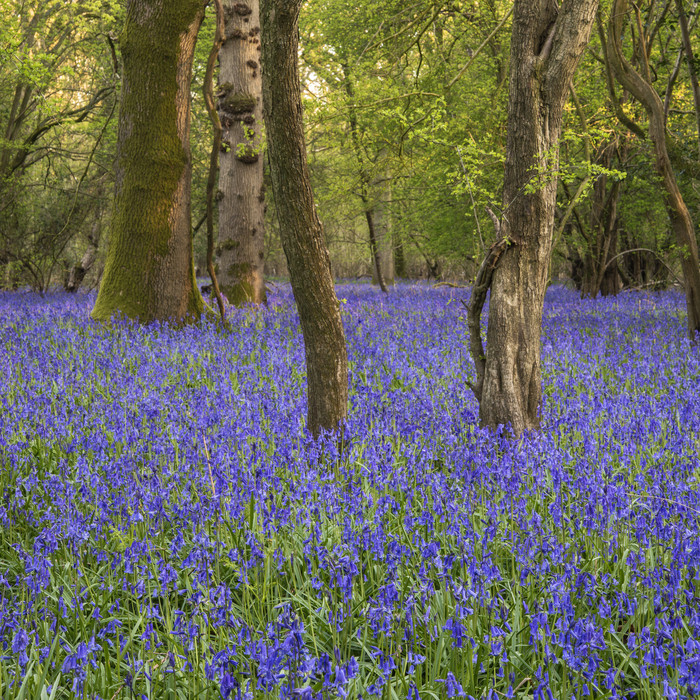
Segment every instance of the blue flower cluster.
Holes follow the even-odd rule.
[[[516,441],[478,428],[463,306],[464,291],[403,284],[387,298],[362,285],[339,287],[351,364],[350,448],[340,455],[333,440],[312,443],[305,431],[304,349],[290,291],[275,291],[267,308],[232,311],[230,332],[207,324],[184,328],[116,322],[108,329],[89,321],[90,296],[0,294],[0,696],[4,698],[303,698],[471,699],[694,698],[700,694],[700,352],[685,339],[682,298],[675,294],[627,293],[615,299],[584,301],[559,287],[548,292],[543,329],[543,431]]]

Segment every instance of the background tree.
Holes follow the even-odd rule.
[[[302,14],[302,57],[312,177],[336,270],[343,276],[372,273],[375,265],[369,241],[366,211],[371,214],[383,274],[391,280],[393,261],[398,275],[438,277],[471,275],[484,244],[481,223],[484,204],[500,197],[505,126],[504,72],[508,59],[509,2],[457,2],[383,3],[309,0]],[[347,266],[345,259],[358,260],[356,251],[362,254],[363,265]]]
[[[649,121],[649,137],[654,147],[656,166],[666,192],[668,213],[679,248],[685,289],[689,332],[692,339],[700,329],[700,261],[696,236],[692,220],[676,178],[668,151],[664,105],[653,85],[647,54],[648,48],[647,39],[639,14],[637,24],[638,32],[635,50],[640,59],[644,75],[638,73],[624,55],[622,49],[622,31],[628,7],[628,0],[614,0],[609,23],[607,47],[608,59],[616,77],[625,88],[638,99],[648,113]]]
[[[344,331],[322,227],[315,210],[307,163],[298,67],[298,17],[303,0],[261,0],[263,85],[264,109],[274,196],[280,222],[281,235],[304,338],[307,371],[308,427],[315,436],[323,430],[338,431],[347,416],[348,392],[348,367]]]
[[[586,47],[597,8],[597,0],[564,0],[560,7],[548,0],[516,0],[511,43],[510,93],[502,220],[499,225],[502,239],[489,250],[474,290],[470,312],[471,348],[477,371],[477,382],[474,389],[480,404],[480,420],[487,426],[509,425],[515,434],[539,427],[539,410],[542,396],[540,356],[542,314],[552,249],[560,139],[564,108],[577,64]],[[488,286],[492,286],[485,358],[481,344],[479,319]]]
[[[234,1],[224,0],[225,40],[219,53],[220,60],[218,106],[223,132],[220,160],[219,194],[218,276],[224,293],[231,303],[238,304],[249,302],[259,304],[266,300],[264,276],[265,193],[263,180],[262,134],[262,82],[260,66],[260,28],[258,0]]]
[[[96,247],[106,206],[100,195],[111,176],[113,152],[112,125],[118,82],[115,57],[110,35],[120,21],[120,6],[116,3],[104,2],[100,15],[93,12],[89,4],[75,0],[31,5],[10,0],[2,0],[0,7],[3,18],[0,55],[0,286],[28,284],[41,292],[73,267],[71,287],[76,289],[81,270],[92,266],[97,257]]]
[[[119,119],[116,186],[112,233],[105,271],[93,313],[95,319],[106,320],[118,312],[145,322],[156,320],[180,320],[202,314],[203,302],[195,281],[192,250],[190,210],[191,164],[189,139],[190,121],[190,88],[194,50],[204,11],[202,0],[127,0],[125,25],[120,40],[123,62],[123,81]]]

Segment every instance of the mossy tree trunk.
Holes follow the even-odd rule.
[[[516,0],[513,18],[508,126],[503,202],[502,238],[490,250],[477,276],[470,315],[471,346],[478,377],[474,389],[480,404],[481,424],[491,427],[507,424],[515,435],[538,427],[541,401],[541,324],[553,239],[559,148],[563,111],[577,64],[587,45],[599,0],[564,0],[560,5],[552,0]],[[485,357],[481,343],[479,319],[489,285],[491,296]]]
[[[202,315],[204,304],[195,281],[191,235],[190,196],[191,183],[190,126],[190,87],[194,49],[204,10],[203,0],[127,0],[125,25],[120,40],[123,63],[123,79],[118,132],[115,200],[111,236],[105,270],[93,314],[97,320],[108,320],[117,312],[146,323],[155,320],[180,321]]]
[[[263,85],[264,110],[273,188],[279,217],[282,240],[305,343],[308,399],[308,427],[315,436],[323,430],[340,431],[347,415],[348,395],[348,367],[344,332],[323,231],[315,209],[308,168],[304,135],[298,66],[298,17],[303,0],[261,0]]]
[[[219,279],[222,291],[231,303],[238,305],[251,302],[257,305],[266,301],[264,275],[264,221],[265,201],[263,179],[262,134],[262,83],[260,65],[260,37],[259,0],[224,0],[225,39],[219,54],[220,62],[218,104],[219,115],[223,130],[219,182],[219,230],[218,243]]]

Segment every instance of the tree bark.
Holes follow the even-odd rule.
[[[647,78],[642,77],[623,55],[621,35],[623,24],[627,16],[628,0],[614,0],[609,22],[607,37],[607,55],[616,78],[644,107],[649,117],[649,137],[654,147],[657,171],[662,178],[666,192],[666,205],[680,252],[686,298],[689,334],[692,340],[700,330],[700,261],[693,223],[677,182],[668,151],[664,106],[660,97],[651,83],[645,49],[640,45],[641,59]]]
[[[330,261],[321,224],[316,213],[307,162],[298,69],[298,18],[302,0],[261,0],[263,80],[263,101],[272,179],[283,244],[304,338],[306,356],[308,407],[308,427],[315,437],[324,431],[340,431],[347,415],[348,393],[348,368],[344,331],[330,267]]]
[[[128,0],[124,30],[120,39],[123,62],[123,79],[118,132],[115,200],[111,239],[104,274],[92,316],[99,320],[108,320],[117,312],[145,323],[155,320],[181,321],[201,315],[204,305],[195,281],[191,235],[190,196],[191,181],[190,128],[190,86],[195,43],[204,12],[203,0]]]
[[[562,127],[562,114],[576,66],[587,44],[597,7],[597,0],[564,0],[559,8],[550,0],[516,0],[513,19],[507,149],[504,183],[502,233],[508,243],[493,273],[482,390],[480,398],[480,420],[486,426],[508,425],[517,436],[525,430],[538,428],[542,392],[540,358],[541,324],[552,244],[556,201],[559,143]],[[472,339],[472,348],[479,345]]]
[[[220,61],[218,104],[219,115],[223,130],[219,185],[219,234],[218,238],[219,278],[222,290],[230,302],[237,305],[248,303],[260,304],[266,301],[264,274],[265,195],[263,181],[262,133],[262,82],[260,66],[260,19],[259,0],[224,0],[225,39],[219,55]]]

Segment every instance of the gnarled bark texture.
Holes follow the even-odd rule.
[[[552,244],[557,186],[557,169],[563,110],[577,64],[587,44],[599,0],[563,0],[560,7],[551,0],[516,0],[513,19],[507,149],[504,185],[504,213],[501,225],[504,238],[512,244],[505,249],[493,274],[482,391],[479,395],[481,423],[492,427],[508,424],[515,435],[539,427],[539,410],[542,396],[540,360],[541,324]]]
[[[93,315],[97,320],[107,320],[117,312],[146,323],[157,319],[180,321],[201,315],[204,305],[195,281],[191,236],[190,195],[191,182],[190,129],[190,87],[194,49],[204,10],[203,0],[128,0],[125,24],[120,41],[123,60],[123,80],[119,120],[115,199],[111,239],[104,273]]]
[[[666,192],[666,206],[680,251],[687,307],[689,336],[693,339],[700,333],[700,258],[693,223],[677,182],[668,150],[664,105],[656,89],[652,86],[650,72],[646,63],[645,48],[639,47],[646,78],[638,73],[622,53],[622,28],[627,15],[628,0],[614,0],[609,22],[607,41],[607,55],[616,78],[644,107],[649,117],[649,137],[654,147],[657,171],[663,181]]]
[[[315,436],[323,430],[339,430],[347,415],[348,389],[348,370],[344,331],[330,267],[330,261],[321,224],[316,214],[308,169],[304,136],[298,67],[298,17],[302,0],[261,0],[263,84],[264,110],[272,179],[283,244],[305,343],[308,399],[308,427]]]
[[[260,65],[260,16],[258,0],[224,0],[222,4],[225,18],[225,39],[219,54],[220,64],[218,102],[219,116],[223,130],[219,182],[219,232],[218,241],[219,279],[222,290],[232,304],[263,303],[266,299],[264,276],[264,217],[265,201],[263,181],[262,128],[262,83]]]

